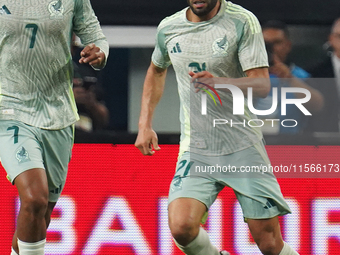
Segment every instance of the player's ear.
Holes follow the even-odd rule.
[[[333,47],[334,41],[335,37],[334,39],[334,35],[332,32],[328,37],[328,44],[332,47]]]

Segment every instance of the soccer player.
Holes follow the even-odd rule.
[[[73,67],[70,48],[72,33],[77,34],[86,46],[81,53],[80,63],[89,63],[95,69],[104,68],[108,54],[108,44],[92,8],[89,0],[67,0],[19,1],[3,0],[0,7],[0,142],[0,152],[1,162],[6,171],[9,181],[17,187],[21,203],[17,221],[17,228],[14,235],[11,254],[30,255],[43,255],[46,241],[46,230],[49,224],[52,211],[65,185],[67,170],[73,144],[73,125],[78,119],[77,111],[72,89]]]
[[[272,175],[262,178],[240,178],[230,175],[191,176],[195,166],[208,166],[213,164],[243,166],[256,166],[269,164],[269,160],[264,147],[260,130],[249,126],[237,125],[233,127],[219,125],[214,129],[206,124],[217,118],[232,119],[239,123],[256,117],[245,106],[245,115],[232,115],[231,108],[233,104],[230,91],[218,90],[223,105],[220,110],[208,101],[208,111],[206,123],[196,120],[191,111],[199,107],[200,92],[193,95],[189,92],[208,88],[195,81],[205,78],[220,77],[224,77],[224,84],[234,84],[246,94],[248,87],[252,87],[254,96],[265,97],[270,89],[267,56],[259,22],[253,14],[238,5],[222,0],[188,0],[189,7],[163,20],[158,27],[156,43],[151,62],[145,78],[138,135],[135,145],[144,155],[152,155],[159,150],[157,135],[152,128],[152,118],[154,110],[162,95],[168,65],[172,64],[176,74],[181,105],[180,111],[181,127],[181,142],[176,174],[170,186],[168,214],[171,233],[178,248],[188,255],[209,255],[228,254],[227,250],[219,252],[211,243],[205,230],[199,226],[204,219],[207,211],[225,185],[233,188],[243,211],[243,215],[253,237],[262,253],[279,255],[297,254],[288,244],[283,241],[277,216],[290,213],[290,209],[284,200],[277,181]]]

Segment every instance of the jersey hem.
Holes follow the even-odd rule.
[[[202,151],[197,151],[197,149],[195,148],[190,148],[190,147],[184,150],[179,150],[181,154],[185,153],[186,152],[190,152],[201,155],[206,156],[220,156],[227,155],[244,150],[248,148],[253,146],[259,142],[263,139],[263,135],[256,140],[252,141],[253,142],[247,145],[248,146],[243,146],[233,150],[222,150],[221,152],[215,153],[211,152],[205,153]]]
[[[17,118],[5,117],[1,116],[0,121],[3,120],[9,120],[18,121],[30,126],[42,129],[49,130],[60,130],[72,125],[77,121],[79,120],[79,118],[75,118],[75,119],[71,121],[59,126],[60,125],[45,126],[36,125],[32,123],[25,121],[22,120]]]

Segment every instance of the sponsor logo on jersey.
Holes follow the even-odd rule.
[[[16,159],[20,162],[18,163],[23,163],[29,161],[30,161],[29,155],[27,151],[24,147],[22,147],[17,151],[16,155]]]
[[[0,9],[0,15],[7,14],[11,14],[11,13],[7,7],[5,6],[7,5],[3,5]]]
[[[213,56],[227,56],[228,54],[228,46],[229,44],[227,40],[227,36],[226,35],[222,38],[219,38],[214,41],[212,45],[213,52]]]
[[[57,0],[50,2],[50,4],[48,5],[48,9],[51,15],[50,14],[50,18],[55,19],[61,19],[63,18],[64,8],[62,4],[62,0]]]
[[[179,43],[176,43],[176,44],[171,51],[171,53],[181,53],[182,51],[180,47]]]

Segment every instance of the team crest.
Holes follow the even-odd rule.
[[[18,163],[23,163],[29,161],[30,161],[29,155],[27,151],[24,147],[21,147],[16,153],[16,159],[20,162]]]
[[[61,19],[63,18],[64,8],[62,4],[62,0],[54,0],[56,1],[52,1],[48,6],[48,9],[50,13],[50,18],[53,19]]]
[[[178,176],[175,176],[173,180],[173,182],[171,186],[171,187],[172,192],[179,191],[177,190],[182,190],[182,183],[183,185],[182,177]]]
[[[213,42],[212,46],[213,52],[213,56],[224,56],[228,55],[228,47],[229,43],[228,43],[226,35],[222,38],[219,38]]]

